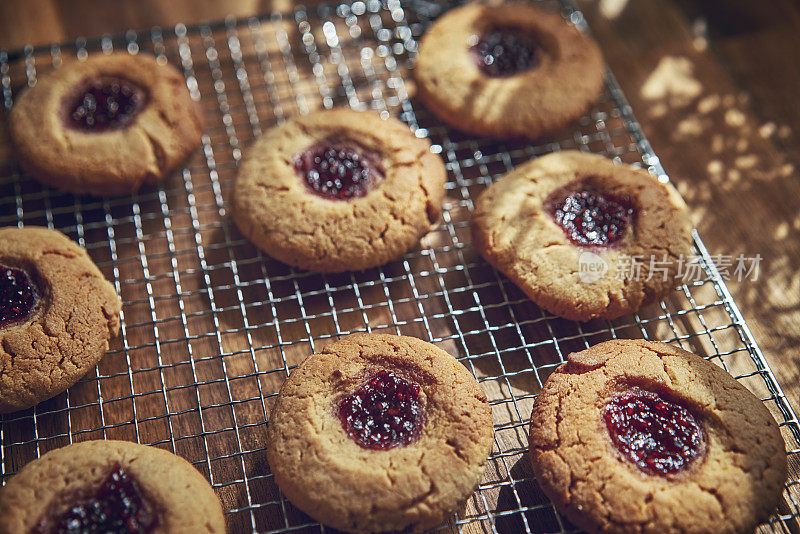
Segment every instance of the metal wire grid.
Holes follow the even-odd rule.
[[[70,442],[96,438],[124,439],[160,446],[187,458],[208,477],[224,503],[231,532],[325,530],[284,499],[270,475],[263,448],[269,409],[284,378],[306,355],[344,333],[382,330],[429,339],[458,357],[479,379],[493,405],[496,436],[490,463],[478,488],[447,528],[472,532],[566,532],[574,530],[542,495],[528,465],[526,425],[536,393],[549,373],[570,352],[613,337],[643,337],[677,342],[723,366],[762,398],[781,425],[792,466],[796,463],[800,433],[798,422],[700,239],[694,239],[705,264],[703,279],[682,287],[662,303],[615,321],[567,322],[543,312],[480,258],[471,246],[468,224],[473,199],[486,185],[519,163],[550,151],[572,148],[601,153],[622,162],[643,164],[664,180],[665,175],[610,73],[602,100],[578,124],[535,146],[468,137],[444,127],[416,101],[409,74],[420,35],[445,4],[370,0],[214,24],[137,33],[0,54],[0,83],[6,110],[23,87],[34,83],[38,74],[59,66],[62,56],[123,48],[133,53],[146,51],[183,69],[191,95],[202,103],[207,124],[201,149],[176,176],[128,198],[99,199],[62,194],[21,177],[9,149],[0,149],[0,225],[44,225],[62,230],[85,247],[124,300],[121,334],[96,370],[64,394],[24,412],[0,417],[0,478],[3,483],[31,459]],[[337,275],[320,275],[297,271],[268,258],[242,238],[226,213],[241,148],[274,124],[314,109],[347,106],[399,116],[420,136],[429,136],[450,171],[443,223],[400,260],[377,269]],[[791,476],[778,512],[763,528],[768,531],[798,531],[798,478]],[[567,6],[563,12],[580,27],[586,26],[580,13]]]

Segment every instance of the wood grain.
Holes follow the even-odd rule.
[[[510,509],[519,506],[517,493],[524,495],[528,520],[544,529],[558,530],[557,519],[536,487],[525,458],[525,431],[517,422],[528,411],[541,377],[530,372],[532,354],[539,367],[555,366],[564,351],[581,349],[580,341],[538,345],[554,335],[550,321],[524,320],[519,333],[499,326],[497,332],[471,332],[474,324],[510,325],[519,317],[538,317],[538,310],[505,281],[500,283],[470,248],[465,259],[452,244],[469,240],[466,224],[456,226],[459,236],[436,232],[426,238],[438,253],[388,268],[380,285],[376,272],[326,278],[294,278],[240,239],[223,214],[235,166],[226,129],[217,124],[207,130],[219,176],[212,176],[201,153],[189,165],[193,187],[191,203],[179,176],[166,187],[164,201],[143,200],[135,212],[125,202],[112,205],[114,216],[127,223],[116,228],[116,252],[100,245],[108,229],[97,225],[86,230],[91,253],[110,279],[117,279],[126,306],[127,346],[118,345],[99,369],[104,378],[70,392],[70,421],[63,418],[62,399],[48,404],[54,413],[38,421],[48,448],[65,444],[69,429],[86,429],[80,436],[137,439],[166,446],[191,460],[213,480],[232,481],[218,488],[227,509],[247,508],[249,502],[273,502],[278,498],[261,453],[265,415],[287,369],[308,354],[313,342],[284,343],[286,339],[323,338],[348,330],[392,323],[394,317],[404,317],[403,334],[445,336],[455,328],[478,356],[470,361],[495,405],[499,447],[506,455],[493,460],[483,483],[500,486],[480,493]],[[793,407],[800,406],[800,238],[798,166],[800,109],[795,100],[800,83],[800,10],[791,0],[693,2],[686,0],[581,0],[579,4],[663,165],[690,205],[701,236],[713,254],[763,256],[759,279],[727,282]],[[161,2],[154,0],[87,1],[9,0],[0,5],[0,49],[124,31],[254,14],[283,6],[258,0]],[[301,104],[293,95],[304,92],[314,104],[320,95],[313,82],[292,82],[279,65],[273,87],[292,115]],[[674,325],[648,326],[648,334],[659,338],[704,330],[695,316],[679,316]],[[741,342],[731,330],[691,341],[693,350],[707,354]],[[219,118],[212,71],[197,65],[207,116]],[[35,454],[31,436],[6,433],[4,440],[26,442],[7,463],[14,469]],[[477,317],[472,294],[446,294],[446,287],[465,287],[469,276],[487,317]],[[258,528],[279,528],[272,503],[254,513]],[[12,160],[4,128],[0,128],[0,167]],[[234,124],[248,124],[243,102],[235,101]],[[557,323],[558,337],[579,337],[572,324]],[[249,515],[239,511],[229,518],[233,525],[248,525]],[[484,168],[463,168],[464,180],[477,180]],[[486,507],[475,496],[467,506],[467,517]],[[461,263],[470,267],[434,276],[439,267]],[[233,70],[224,70],[222,81],[233,86],[238,83]],[[462,222],[468,215],[456,202],[450,214]],[[509,474],[521,482],[514,490],[500,484]],[[714,300],[712,288],[699,288],[697,299]],[[257,110],[265,124],[275,119],[264,105]],[[190,37],[193,54],[204,48],[199,36]],[[755,379],[746,384],[764,397],[769,395]],[[258,72],[257,57],[244,59],[249,72]],[[302,524],[304,517],[289,509],[290,525]],[[292,295],[303,295],[302,307],[313,316],[299,320],[301,305]],[[687,307],[675,298],[666,304],[669,312]],[[442,348],[458,354],[458,340],[447,340]],[[255,133],[239,129],[239,142],[246,144]],[[165,201],[170,210],[169,228],[160,213]],[[624,327],[617,334],[641,335],[635,327]],[[533,346],[525,351],[511,351],[521,340]],[[519,530],[520,524],[497,525],[501,531]],[[498,304],[504,296],[513,303],[509,312]],[[207,245],[205,258],[198,257],[197,242]],[[451,309],[473,310],[456,317],[447,316]],[[96,400],[98,392],[111,401],[99,407]],[[108,429],[93,430],[101,415]],[[269,270],[271,287],[260,282]],[[362,99],[369,99],[369,85],[363,87]],[[481,532],[485,520],[468,529]],[[587,324],[585,333],[604,325]],[[242,480],[251,480],[248,497]],[[518,513],[501,521],[520,521]],[[254,376],[266,368],[280,371]],[[267,88],[255,97],[267,100]],[[209,312],[211,298],[219,311]],[[151,263],[141,264],[143,251]]]
[[[800,85],[800,37],[797,31],[798,5],[790,2],[745,3],[741,2],[672,2],[653,0],[630,1],[615,18],[602,15],[602,1],[581,3],[611,67],[618,78],[660,160],[693,211],[699,232],[712,254],[763,256],[758,280],[727,281],[731,291],[793,406],[799,406],[800,320],[800,234],[798,164],[800,113],[795,96]],[[688,89],[675,80],[698,84]]]

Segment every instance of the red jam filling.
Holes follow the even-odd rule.
[[[383,173],[379,166],[380,156],[376,153],[363,148],[353,142],[323,141],[294,156],[294,166],[297,173],[314,193],[327,199],[347,200],[364,196],[383,179]]]
[[[81,89],[73,99],[68,101],[68,109],[67,122],[72,128],[90,132],[100,132],[125,128],[131,123],[133,118],[143,109],[146,100],[146,96],[143,90],[131,82],[120,78],[110,77],[104,77],[93,80],[85,87]]]
[[[421,386],[389,370],[380,370],[353,392],[344,398],[338,408],[338,416],[346,433],[360,446],[367,449],[383,450],[408,445],[418,439],[425,422],[425,409],[420,399]]]
[[[33,532],[37,534],[87,534],[91,533],[140,534],[150,534],[158,526],[159,518],[154,507],[144,495],[135,478],[117,463],[103,483],[94,493],[72,501],[64,512],[44,518]]]
[[[29,275],[24,270],[0,264],[0,328],[26,320],[30,315],[40,299],[36,288]]]
[[[550,212],[555,221],[563,230],[571,242],[579,246],[610,246],[621,240],[625,234],[626,230],[631,224],[635,215],[635,209],[625,200],[591,190],[581,190],[562,195],[548,201]]]
[[[613,443],[622,454],[645,472],[665,476],[673,474],[685,469],[702,454],[704,446],[703,432],[695,417],[684,407],[668,400],[656,393],[635,387],[613,397],[606,405],[603,417]]]
[[[498,28],[481,36],[478,41],[472,48],[479,70],[484,74],[490,77],[509,77],[524,71],[537,67],[540,61],[538,51],[539,47],[530,33],[516,28]]]

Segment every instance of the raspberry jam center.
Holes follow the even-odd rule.
[[[383,174],[378,165],[380,158],[378,154],[363,148],[354,143],[333,141],[323,141],[294,156],[294,167],[299,176],[304,179],[309,188],[318,195],[329,199],[346,200],[365,196],[375,185],[383,179]]]
[[[570,241],[579,246],[607,246],[612,245],[621,240],[634,217],[635,211],[626,201],[594,191],[584,190],[570,193],[557,199],[553,202],[549,202],[551,214],[558,225],[563,229]]]
[[[408,445],[418,439],[425,421],[425,411],[420,399],[421,386],[404,378],[389,370],[380,370],[342,401],[338,409],[338,416],[346,433],[363,448],[382,450]]]
[[[30,277],[24,270],[0,264],[0,328],[23,321],[28,318],[39,300],[38,292]]]
[[[476,44],[472,48],[479,70],[489,77],[509,77],[519,73],[537,67],[540,61],[538,52],[539,47],[529,32],[514,28],[498,28],[481,36]]]
[[[153,506],[145,497],[135,479],[117,463],[103,483],[94,494],[77,500],[63,513],[42,520],[34,532],[38,534],[118,533],[123,534],[149,534],[158,526],[158,516]]]
[[[129,125],[134,117],[139,113],[144,106],[146,98],[143,90],[131,82],[119,78],[105,77],[93,81],[78,93],[74,100],[70,102],[68,109],[68,123],[72,128],[85,131],[98,132],[121,129]]]
[[[604,418],[610,436],[617,449],[644,472],[666,476],[685,469],[690,463],[700,456],[704,446],[703,431],[694,416],[684,407],[665,399],[656,393],[638,388],[633,388],[612,398],[605,407]]]

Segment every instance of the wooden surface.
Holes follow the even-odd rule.
[[[800,325],[800,184],[798,171],[800,111],[797,99],[800,84],[800,9],[791,1],[744,2],[712,1],[707,2],[640,0],[627,2],[601,1],[581,4],[613,70],[662,163],[692,209],[698,230],[712,254],[762,256],[759,279],[727,284],[795,410],[800,404],[800,337],[797,332]]]
[[[689,0],[583,0],[579,3],[660,160],[692,209],[698,229],[712,254],[762,256],[759,279],[728,283],[731,290],[793,406],[800,407],[800,253],[800,182],[797,177],[800,154],[800,7],[790,0],[693,2]],[[219,19],[227,14],[244,15],[267,10],[276,3],[262,0],[164,2],[156,0],[102,1],[8,0],[0,8],[0,48],[11,49],[31,43],[48,43],[136,28]]]
[[[712,254],[762,256],[759,279],[727,283],[793,407],[800,408],[800,273],[800,223],[798,169],[800,158],[800,105],[796,102],[800,81],[800,8],[789,0],[771,0],[766,2],[665,0],[583,0],[579,2],[606,57],[662,163],[692,209],[699,232]],[[39,44],[152,26],[220,19],[229,13],[240,16],[267,10],[274,4],[255,0],[228,2],[169,2],[122,0],[112,3],[95,1],[9,0],[0,5],[0,48],[13,49],[30,43]],[[131,309],[125,319],[136,316],[137,310]]]

